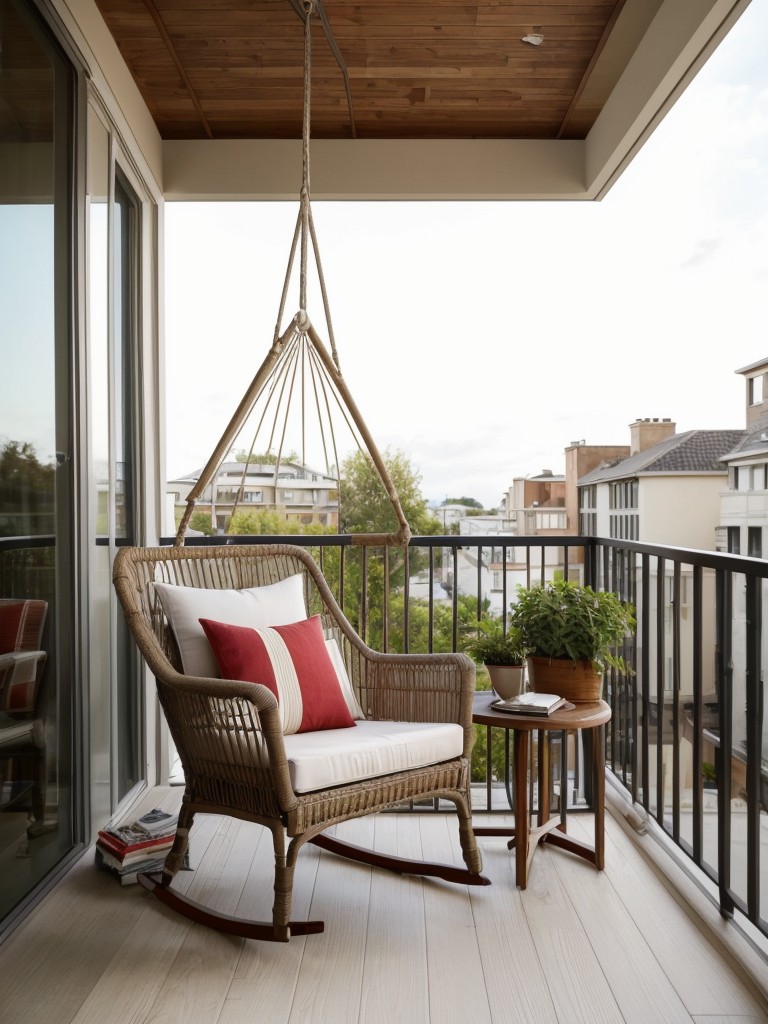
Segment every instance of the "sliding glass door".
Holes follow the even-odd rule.
[[[75,672],[77,622],[74,509],[76,459],[73,402],[72,260],[74,72],[29,3],[0,0],[0,342],[3,348],[0,381],[0,919],[11,913],[74,845],[76,838],[72,782],[74,754],[73,680]]]

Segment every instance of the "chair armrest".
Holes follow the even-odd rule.
[[[159,697],[184,770],[187,787],[199,793],[211,785],[220,793],[232,786],[234,808],[250,802],[253,813],[266,814],[291,810],[298,803],[290,781],[277,700],[269,688],[258,683],[188,676],[170,669],[157,678]]]

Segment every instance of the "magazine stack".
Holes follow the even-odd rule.
[[[154,809],[131,824],[117,827],[108,827],[100,831],[95,845],[97,866],[107,869],[117,876],[123,885],[135,883],[139,873],[158,871],[162,869],[166,856],[174,841],[178,818],[178,814]]]

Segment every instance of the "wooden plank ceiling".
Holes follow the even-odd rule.
[[[313,138],[493,139],[582,139],[589,132],[621,69],[593,74],[626,0],[325,0],[316,2],[313,22],[312,133]],[[163,140],[296,138],[301,136],[303,33],[297,0],[95,0],[149,108]],[[544,37],[539,46],[522,41],[530,33]],[[646,2],[651,13],[658,4]]]

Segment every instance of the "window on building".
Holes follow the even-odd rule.
[[[763,385],[764,377],[762,374],[757,376],[749,378],[749,405],[761,404],[763,400]]]
[[[749,491],[751,488],[751,467],[747,466],[739,466],[737,470],[737,489],[740,491]]]
[[[579,518],[579,532],[581,536],[595,536],[597,527],[595,513],[587,513],[581,512]]]
[[[579,498],[580,508],[585,510],[596,508],[596,497],[597,489],[596,485],[589,485],[584,487],[579,488]]]
[[[609,489],[609,500],[610,508],[615,509],[631,509],[637,507],[638,499],[638,489],[637,480],[626,480],[611,485]]]
[[[740,528],[737,526],[730,526],[727,528],[728,548],[728,553],[740,554]]]
[[[750,526],[748,529],[748,553],[749,557],[762,558],[762,527],[756,526]]]

